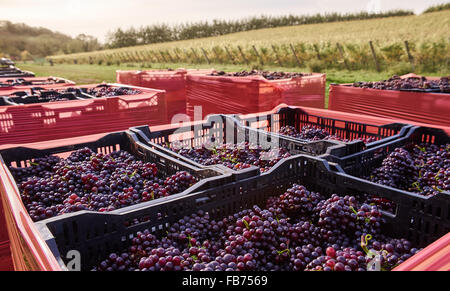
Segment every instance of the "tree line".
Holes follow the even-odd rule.
[[[205,21],[192,23],[186,23],[179,25],[170,26],[166,24],[157,24],[136,28],[132,27],[126,30],[119,28],[108,34],[106,48],[117,48],[180,40],[184,40],[216,36],[245,31],[258,29],[300,25],[345,21],[359,20],[388,17],[413,15],[413,11],[403,10],[396,10],[387,12],[373,13],[364,12],[343,14],[337,13],[319,14],[304,16],[289,15],[287,16],[260,16],[247,18],[239,20],[214,20],[210,22]]]
[[[9,21],[0,21],[0,56],[10,57],[15,60],[29,60],[43,58],[50,55],[59,54],[67,54],[92,51],[102,49],[102,46],[97,39],[89,35],[81,34],[74,38],[58,32],[54,32],[48,29],[40,27],[34,27],[21,23],[13,23]]]
[[[450,8],[450,2],[448,3],[435,5],[430,7],[426,9],[423,13],[429,13],[441,11],[445,10],[449,10]]]

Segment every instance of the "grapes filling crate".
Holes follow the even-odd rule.
[[[247,115],[235,115],[240,123],[248,127],[268,132],[286,139],[290,139],[305,143],[306,142],[322,141],[335,142],[342,146],[333,146],[328,149],[326,153],[322,152],[317,152],[318,155],[324,154],[338,156],[344,156],[391,141],[395,140],[405,135],[412,126],[407,124],[395,123],[377,125],[356,121],[354,119],[362,116],[346,116],[337,118],[333,116],[334,111],[326,111],[322,113],[309,113],[310,108],[302,107],[288,107],[284,105],[280,105],[273,110],[267,113],[263,113]]]
[[[42,77],[38,78],[34,77],[28,78],[2,78],[0,74],[0,94],[3,94],[5,92],[12,92],[15,90],[24,90],[34,88],[45,88],[43,89],[57,88],[67,86],[71,86],[75,85],[75,82],[65,79],[57,77]]]
[[[164,91],[118,84],[95,84],[71,87],[82,91],[82,96],[86,100],[71,100],[0,107],[0,146],[14,145],[60,139],[125,130],[132,126],[143,124],[149,124],[154,125],[167,123],[166,118],[166,107]],[[65,87],[51,90],[67,90]]]
[[[346,173],[359,177],[374,180],[389,186],[402,188],[428,196],[432,196],[439,193],[450,194],[450,182],[449,178],[450,172],[450,137],[441,129],[415,126],[405,136],[381,145],[376,146],[348,156],[342,157],[329,156],[324,158],[330,161],[338,163]],[[392,178],[388,174],[395,174]]]
[[[157,127],[153,129],[145,126],[130,128],[131,131],[135,132],[142,142],[163,153],[200,168],[204,165],[217,165],[232,172],[239,172],[243,169],[250,169],[244,175],[263,173],[268,170],[283,158],[296,154],[306,153],[313,155],[325,154],[328,148],[339,148],[344,146],[335,141],[300,141],[243,126],[233,116],[219,115],[211,115],[204,121],[178,125],[174,125],[168,128]]]
[[[187,76],[186,87],[187,109],[187,114],[194,119],[195,109],[196,106],[202,106],[202,114],[201,119],[211,114],[246,114],[267,111],[282,103],[295,106],[306,106],[318,108],[324,108],[325,102],[325,83],[326,78],[325,74],[313,73],[314,74],[304,73],[266,72],[254,71],[248,72],[244,71],[235,73],[215,72],[209,75],[201,75],[191,74]]]
[[[399,119],[409,123],[413,122],[441,126],[449,126],[450,122],[450,105],[449,98],[450,86],[448,83],[448,77],[436,78],[423,77],[409,74],[401,77],[394,77],[388,80],[379,82],[357,82],[353,84],[330,84],[329,109],[344,112]]]
[[[443,206],[436,197],[426,198],[352,177],[342,172],[338,166],[319,158],[299,155],[284,159],[263,175],[251,177],[179,197],[172,196],[163,202],[153,201],[143,207],[136,205],[134,209],[120,214],[79,212],[38,222],[37,226],[62,268],[66,268],[65,254],[72,249],[81,253],[82,270],[129,270],[134,268],[144,270],[176,270],[180,270],[178,259],[186,262],[180,269],[204,270],[223,270],[227,269],[244,270],[318,270],[325,261],[315,260],[322,254],[334,258],[345,254],[361,256],[363,252],[347,248],[339,249],[337,244],[352,245],[352,240],[359,246],[361,233],[372,234],[374,241],[372,246],[368,235],[362,247],[385,248],[391,259],[384,262],[392,267],[405,260],[438,237],[444,235],[441,228],[435,233],[422,232],[410,222],[424,215],[419,206],[411,203]],[[395,201],[397,206],[395,214],[386,212],[364,203],[369,195],[375,195]],[[216,253],[220,259],[210,255],[207,250],[223,240],[228,241],[232,246],[237,247],[237,253],[225,251]],[[336,270],[359,270],[366,262],[339,260]],[[310,242],[312,246],[297,247],[295,242],[306,229],[309,236],[302,236],[301,242]],[[339,205],[345,206],[346,212],[340,215],[332,210]],[[289,260],[289,254],[296,254],[299,259],[301,254],[309,260]],[[241,252],[251,252],[250,256],[242,256],[236,263],[232,264]],[[391,243],[380,244],[374,237],[383,237]],[[287,202],[294,197],[304,197],[307,201]],[[257,242],[267,245],[267,253],[263,254],[264,247]],[[159,244],[169,244],[168,249],[161,248]],[[437,216],[433,223],[443,223]],[[166,267],[168,256],[172,258]],[[316,210],[322,213],[315,217]],[[180,252],[188,251],[185,257]],[[352,215],[353,211],[358,211],[358,215]],[[268,237],[262,237],[266,230]]]
[[[2,105],[17,105],[30,104],[45,103],[63,101],[93,99],[94,97],[85,93],[81,89],[69,88],[55,88],[51,89],[35,88],[31,88],[29,93],[22,91],[17,91],[7,96],[2,96]]]
[[[179,69],[175,70],[155,70],[133,71],[116,71],[117,83],[143,87],[157,89],[166,91],[166,97],[168,120],[169,121],[177,114],[186,114],[186,76],[189,74],[205,75],[214,72],[214,69]]]
[[[6,209],[14,213],[7,213],[17,219],[18,212],[26,216],[25,223],[44,220],[54,216],[64,216],[84,209],[102,212],[109,211],[112,215],[129,212],[137,204],[144,205],[152,201],[163,201],[169,196],[182,196],[192,192],[233,182],[237,178],[214,167],[206,167],[199,169],[157,152],[139,142],[132,132],[118,132],[106,135],[95,141],[41,150],[21,147],[2,150],[0,154],[2,165],[2,192],[14,207]],[[12,240],[13,249],[18,250],[20,245],[31,243],[20,239],[16,241]],[[40,176],[26,180],[27,176]],[[111,192],[108,197],[101,193]],[[8,224],[8,228],[15,227]]]

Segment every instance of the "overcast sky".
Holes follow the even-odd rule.
[[[133,26],[137,27],[157,23],[164,23],[173,24],[194,21],[218,19],[237,19],[250,16],[263,15],[280,15],[293,14],[300,15],[331,12],[384,11],[394,9],[409,9],[419,13],[429,6],[446,2],[449,0],[145,0],[25,0],[0,0],[0,20],[9,20],[13,22],[23,22],[29,25],[44,27],[74,36],[83,33],[93,35],[103,42],[107,33],[119,27],[126,28]]]

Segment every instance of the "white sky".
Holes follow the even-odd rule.
[[[156,23],[163,23],[174,24],[194,21],[218,19],[239,19],[244,17],[262,15],[281,15],[292,14],[299,15],[332,12],[384,11],[394,9],[408,9],[420,13],[429,6],[447,2],[448,0],[313,0],[146,0],[8,0],[0,0],[0,20],[8,20],[14,22],[21,22],[34,26],[41,26],[73,36],[83,33],[93,35],[103,42],[107,33],[119,27],[125,28],[143,26]]]

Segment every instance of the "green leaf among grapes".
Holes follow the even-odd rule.
[[[357,211],[352,207],[354,206],[350,206],[350,208],[356,215],[357,213]]]
[[[286,250],[278,251],[277,250],[278,255],[281,255],[286,252],[290,254],[290,250],[288,249],[284,249]]]
[[[136,170],[130,175],[128,175],[130,178],[135,176],[137,172],[137,170]]]
[[[422,192],[422,189],[420,187],[420,183],[417,181],[413,183],[412,182],[412,186],[418,190],[418,191]]]
[[[445,191],[441,189],[436,186],[432,186],[433,189],[437,190],[437,191],[442,193],[443,192]]]
[[[423,152],[426,152],[426,148],[425,147],[421,147],[417,145],[414,146]]]

